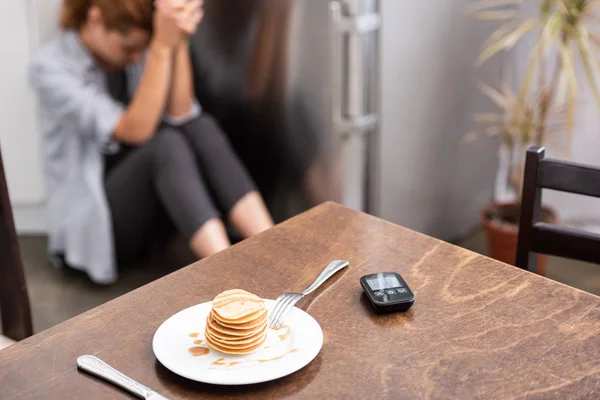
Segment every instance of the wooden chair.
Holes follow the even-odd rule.
[[[539,221],[542,199],[542,189],[550,189],[600,198],[600,169],[587,166],[548,159],[544,159],[545,149],[541,147],[532,147],[527,150],[524,179],[520,225],[517,251],[516,266],[537,273],[537,253],[545,254],[595,263],[600,263],[600,235],[576,229],[546,223]]]
[[[0,349],[32,335],[32,327],[31,314],[24,273],[23,265],[21,259],[8,191],[0,147],[0,311],[4,336],[0,335]]]

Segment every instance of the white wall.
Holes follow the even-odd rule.
[[[492,199],[493,184],[497,163],[495,140],[482,140],[468,145],[461,142],[465,134],[474,128],[470,115],[491,106],[473,86],[477,78],[493,83],[498,81],[501,63],[491,63],[481,70],[475,70],[475,63],[481,44],[492,30],[490,25],[468,19],[463,10],[470,0],[449,0],[430,2],[419,0],[382,0],[383,28],[382,32],[381,95],[382,118],[380,148],[380,173],[379,214],[385,219],[422,232],[446,239],[455,239],[478,225],[480,208]]]
[[[2,66],[0,70],[0,140],[7,176],[7,180],[17,228],[20,233],[44,233],[46,228],[44,200],[44,190],[41,169],[40,141],[36,99],[28,83],[27,74],[27,67],[39,45],[50,38],[56,31],[59,0],[1,0],[0,5],[0,54],[2,54]]]
[[[34,205],[42,202],[44,196],[40,171],[40,157],[37,132],[38,126],[35,115],[35,98],[28,84],[27,75],[27,66],[31,60],[30,31],[30,25],[27,20],[26,4],[21,0],[2,0],[0,4],[0,52],[2,56],[0,103],[0,138],[7,176],[8,184],[12,202],[16,205]]]
[[[54,36],[58,29],[58,24],[61,0],[25,0],[28,4],[29,20],[32,25],[34,33],[34,46],[38,47]]]

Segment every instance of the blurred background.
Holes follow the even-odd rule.
[[[519,86],[535,43],[535,36],[524,36],[513,49],[495,55],[478,67],[477,60],[491,34],[503,24],[502,18],[475,18],[469,7],[471,0],[441,0],[425,2],[418,0],[205,0],[205,18],[192,43],[196,90],[202,106],[218,119],[259,186],[276,220],[281,221],[325,200],[333,200],[407,227],[485,254],[489,252],[482,226],[482,210],[491,203],[515,200],[515,194],[505,185],[507,170],[502,135],[482,135],[474,140],[464,139],[482,130],[475,114],[503,111],[478,86],[479,81],[498,88],[504,83]],[[194,259],[182,243],[175,242],[137,265],[121,266],[120,282],[107,287],[94,286],[86,276],[53,268],[46,256],[46,219],[36,98],[27,81],[27,67],[38,48],[56,33],[60,0],[1,0],[0,5],[0,116],[0,142],[33,312],[35,331],[40,331],[190,263]],[[584,80],[581,84],[576,123],[567,149],[546,142],[551,156],[599,166],[598,150],[600,144],[598,108]],[[544,203],[552,207],[562,223],[596,230],[600,223],[599,201],[549,192]],[[600,295],[600,270],[587,264],[551,258],[544,273],[551,278]],[[535,1],[518,12],[535,13]]]

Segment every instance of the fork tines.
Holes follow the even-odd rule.
[[[269,318],[269,328],[274,329],[279,329],[283,322],[284,317],[295,304],[305,296],[300,293],[289,292],[283,294],[279,296]]]

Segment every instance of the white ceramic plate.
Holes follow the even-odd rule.
[[[269,329],[266,342],[261,348],[250,354],[239,356],[225,354],[208,347],[205,341],[204,332],[207,317],[211,309],[212,302],[206,302],[181,311],[166,320],[157,330],[153,339],[153,351],[160,363],[173,372],[188,379],[211,384],[230,385],[252,384],[274,380],[298,371],[312,361],[320,351],[323,341],[323,333],[317,321],[305,312],[294,307],[285,318],[285,327],[277,331]],[[265,303],[270,312],[276,301],[266,299]]]

